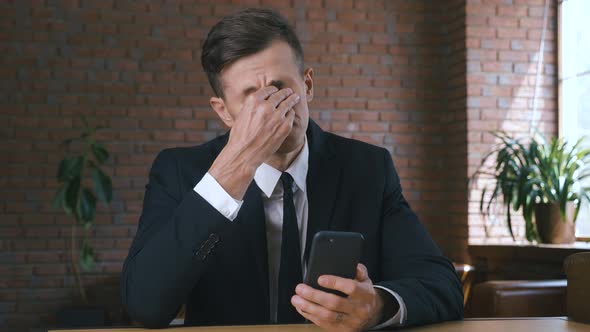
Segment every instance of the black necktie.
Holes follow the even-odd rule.
[[[281,255],[279,271],[278,296],[277,321],[282,324],[297,323],[304,321],[303,317],[298,313],[291,303],[291,298],[295,293],[295,287],[302,281],[301,253],[298,226],[293,197],[293,179],[290,174],[283,172],[281,176],[281,180],[283,185],[283,219],[282,234]]]

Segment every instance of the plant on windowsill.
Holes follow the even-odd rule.
[[[512,221],[513,212],[521,211],[524,218],[526,239],[531,242],[552,243],[573,243],[575,239],[575,223],[582,200],[590,201],[590,187],[584,187],[581,181],[590,176],[590,148],[580,148],[584,138],[580,138],[571,148],[565,140],[554,138],[548,143],[540,133],[533,137],[527,145],[523,144],[522,139],[516,139],[503,132],[493,132],[492,134],[501,141],[489,154],[484,157],[480,167],[472,178],[486,176],[492,179],[492,188],[484,187],[480,201],[480,211],[486,216],[490,216],[493,204],[501,204],[504,209],[509,232],[514,240]],[[487,166],[487,161],[495,156],[493,166]]]
[[[60,184],[53,201],[54,208],[61,209],[71,218],[70,260],[78,291],[81,304],[87,307],[89,302],[82,278],[82,271],[89,271],[94,263],[94,252],[89,242],[88,235],[94,223],[96,211],[97,199],[108,204],[112,198],[112,180],[100,167],[109,159],[109,154],[105,147],[96,140],[96,132],[103,127],[91,127],[85,117],[80,116],[84,127],[79,137],[68,139],[61,143],[67,147],[73,142],[80,143],[83,147],[81,151],[69,154],[61,160],[57,173],[57,180]],[[81,227],[82,231],[82,243],[81,250],[77,251],[78,231]],[[69,313],[64,316],[73,316],[70,309]],[[97,316],[104,315],[104,310]]]

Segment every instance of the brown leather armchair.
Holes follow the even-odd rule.
[[[590,299],[590,252],[584,252],[582,253],[577,253],[567,257],[564,263],[564,268],[566,272],[568,281],[567,290],[567,313],[570,318],[577,321],[588,323],[590,323],[590,311],[587,306]]]
[[[484,282],[475,286],[472,294],[469,317],[533,317],[566,316],[566,294],[567,280],[546,280],[540,281],[518,280],[504,280],[502,281],[490,281]]]
[[[464,297],[464,306],[467,304],[471,290],[474,277],[474,272],[475,270],[473,266],[468,264],[458,263],[453,262],[454,267],[457,274],[461,281]]]

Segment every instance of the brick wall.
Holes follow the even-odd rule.
[[[444,72],[441,88],[441,98],[439,105],[443,103],[446,107],[445,113],[442,118],[445,129],[444,133],[445,141],[443,152],[445,157],[438,174],[446,179],[446,184],[440,198],[443,207],[441,216],[448,222],[441,225],[446,231],[447,248],[449,256],[459,262],[468,262],[467,244],[468,240],[467,209],[468,192],[465,177],[467,173],[467,128],[466,105],[466,63],[465,30],[466,15],[465,8],[465,0],[454,0],[450,1],[437,1],[440,13],[445,15],[445,22],[438,28],[444,43],[440,46],[443,50],[441,67]]]
[[[503,130],[518,136],[528,135],[533,119],[532,106],[543,20],[543,15],[545,0],[524,0],[502,1],[467,0],[466,13],[467,83],[468,174],[471,176],[479,165],[483,156],[490,151],[494,143],[494,137],[487,132],[493,130]],[[538,127],[543,133],[555,135],[557,131],[557,28],[556,1],[550,0],[544,57],[544,63],[540,77],[540,90],[538,102]],[[479,201],[483,184],[481,180],[470,187],[469,220],[469,237],[471,241],[480,241],[486,237],[486,228],[479,212]],[[488,225],[487,230],[489,237],[502,241],[512,241],[504,222],[503,214],[499,211],[497,221],[487,220]],[[515,219],[515,236],[522,240],[524,236],[524,223],[521,217]]]
[[[511,93],[517,85],[512,86],[508,96],[501,95],[504,80],[499,77],[516,77],[526,60],[497,60],[510,63],[510,71],[494,70],[494,82],[477,83],[487,59],[474,59],[487,40],[504,40],[495,21],[489,19],[506,15],[500,4],[476,4],[466,0],[438,1],[419,0],[229,1],[148,1],[68,0],[0,2],[0,118],[5,124],[0,130],[0,274],[0,329],[7,332],[53,325],[57,309],[72,302],[75,293],[67,257],[70,220],[49,205],[57,185],[54,179],[57,163],[65,152],[58,142],[79,132],[78,114],[87,114],[93,123],[109,127],[100,134],[112,155],[107,170],[114,180],[114,201],[109,207],[101,206],[91,237],[99,262],[85,277],[86,284],[95,284],[118,274],[136,228],[149,168],[157,152],[166,147],[199,144],[225,131],[208,105],[209,87],[199,65],[200,44],[209,28],[224,15],[248,5],[274,7],[291,20],[304,44],[307,64],[315,69],[316,97],[310,106],[311,114],[324,129],[386,147],[393,155],[406,196],[445,253],[457,261],[467,260],[466,248],[468,236],[467,177],[480,151],[491,141],[482,133],[501,120],[489,120],[490,109],[508,114],[506,99],[531,98]],[[538,37],[539,27],[512,28],[521,31],[511,47],[526,47]],[[497,106],[474,107],[473,98],[489,98],[493,93]],[[530,20],[524,20],[526,26],[538,21],[538,2],[531,0]],[[473,36],[473,31],[484,28],[493,29],[493,36]],[[543,106],[550,115],[552,94]],[[503,123],[519,123],[517,119],[507,118]],[[480,71],[474,71],[475,60],[480,61]],[[529,49],[513,53],[531,54]],[[550,125],[555,118],[546,117]]]

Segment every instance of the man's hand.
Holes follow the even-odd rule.
[[[318,290],[304,284],[299,284],[296,289],[296,294],[292,298],[292,303],[301,315],[327,331],[361,331],[376,326],[380,321],[383,314],[384,300],[374,287],[372,282],[369,278],[366,267],[362,264],[358,264],[355,280],[327,275],[321,276],[318,281],[319,285],[323,287],[340,291],[348,295],[347,299],[342,297]]]
[[[208,171],[224,189],[235,199],[242,199],[248,186],[253,178],[256,168],[276,152],[291,131],[295,114],[293,107],[300,101],[300,97],[289,88],[279,90],[274,86],[267,86],[251,94],[247,97],[240,112],[236,116],[227,144]]]

